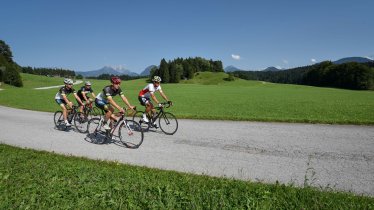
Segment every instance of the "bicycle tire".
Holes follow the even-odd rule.
[[[56,111],[54,114],[54,123],[57,129],[62,130],[66,129],[66,128],[63,117],[63,112],[61,111]]]
[[[159,116],[159,120],[158,121],[160,129],[166,134],[169,135],[173,135],[178,129],[178,123],[177,119],[173,114],[168,112],[164,112]]]
[[[101,118],[103,113],[102,114],[102,110],[97,107],[93,107],[90,113],[91,116],[93,117],[97,117]]]
[[[102,119],[98,118],[93,118],[88,121],[87,130],[87,137],[90,141],[91,143],[98,144],[104,144],[107,140],[108,139],[107,134],[105,130],[102,126],[102,124],[99,128],[100,120]]]
[[[84,113],[79,112],[77,113],[76,113],[73,119],[75,128],[81,133],[85,133],[88,132],[88,129],[89,115],[88,115]]]
[[[141,127],[139,123],[133,120],[126,120],[120,125],[118,133],[120,141],[128,148],[136,149],[137,148],[142,144],[144,137],[143,129]]]
[[[149,131],[150,126],[149,123],[147,123],[142,120],[144,112],[142,111],[137,111],[133,116],[132,120],[138,123],[143,130],[143,132],[145,132]]]

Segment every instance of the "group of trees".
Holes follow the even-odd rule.
[[[235,71],[234,75],[240,78],[250,80],[256,80],[267,81],[277,83],[296,84],[316,86],[345,88],[350,89],[365,90],[374,89],[374,62],[364,63],[358,63],[354,62],[341,64],[335,64],[329,61],[325,61],[318,64],[279,71]]]
[[[13,60],[13,56],[9,46],[4,42],[5,41],[0,40],[0,82],[2,82],[18,87],[22,87],[23,85],[22,80],[20,74],[20,66],[16,63]]]
[[[117,75],[106,74],[102,74],[96,77],[92,76],[91,77],[87,77],[87,79],[92,79],[107,80],[111,80],[109,79],[113,76],[117,76]],[[146,77],[144,76],[133,76],[125,75],[121,75],[117,77],[119,77],[121,78],[121,80],[130,80],[142,78]]]
[[[39,75],[50,76],[67,77],[72,78],[75,76],[75,72],[71,70],[56,68],[39,68],[25,67],[21,67],[22,74],[23,73],[25,73]]]
[[[182,79],[192,79],[197,71],[198,72],[208,71],[213,72],[223,72],[223,66],[221,61],[206,60],[206,59],[199,57],[193,58],[186,58],[188,59],[178,58],[168,62],[164,59],[162,59],[158,68],[156,67],[153,68],[150,73],[150,78],[156,75],[161,77],[163,83],[178,83]]]

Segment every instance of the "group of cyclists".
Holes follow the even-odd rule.
[[[70,79],[64,79],[64,86],[60,88],[55,96],[55,100],[57,104],[61,107],[63,114],[64,122],[66,126],[71,126],[67,119],[68,112],[68,108],[73,109],[73,103],[69,100],[67,96],[72,92],[79,106],[79,110],[82,112],[85,103],[91,103],[94,101],[88,96],[90,93],[93,98],[97,107],[104,111],[105,114],[104,119],[104,123],[103,127],[108,130],[110,130],[109,121],[114,111],[114,107],[123,113],[124,112],[123,108],[116,103],[113,99],[114,96],[119,95],[124,103],[131,109],[133,110],[135,106],[132,106],[128,100],[125,96],[120,86],[121,84],[121,79],[116,76],[110,77],[111,85],[105,86],[101,92],[96,96],[93,91],[91,87],[92,84],[88,81],[85,82],[85,85],[80,88],[77,93],[73,86],[73,81]],[[149,84],[139,92],[138,99],[141,105],[145,107],[145,112],[143,115],[142,120],[147,123],[149,122],[146,114],[154,110],[154,106],[151,101],[151,99],[160,106],[162,106],[157,98],[154,93],[159,92],[163,99],[165,99],[171,106],[172,103],[161,89],[161,78],[158,76],[154,76],[152,79],[152,83]],[[158,127],[154,125],[156,128]]]

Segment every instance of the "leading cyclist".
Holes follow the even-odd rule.
[[[147,123],[149,122],[148,117],[147,119],[146,114],[150,112],[152,110],[153,114],[155,111],[154,106],[150,100],[151,97],[159,106],[160,107],[162,106],[156,97],[154,93],[158,90],[160,94],[171,106],[172,104],[162,90],[161,87],[160,82],[161,84],[161,78],[158,76],[154,76],[152,79],[152,83],[149,84],[139,92],[138,99],[140,102],[140,104],[146,107],[142,120]],[[158,127],[155,125],[154,125],[154,126]]]

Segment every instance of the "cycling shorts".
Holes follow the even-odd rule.
[[[107,101],[101,100],[100,100],[96,98],[95,101],[95,105],[106,113],[107,112],[108,112],[110,105]]]
[[[55,99],[56,103],[60,105],[62,104],[66,105],[67,104],[64,99]]]
[[[141,105],[146,106],[146,104],[147,102],[151,104],[152,104],[149,97],[146,97],[138,96],[138,99]]]

